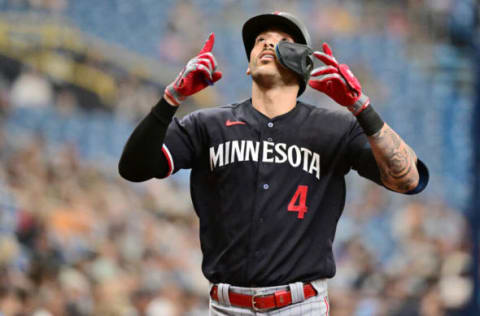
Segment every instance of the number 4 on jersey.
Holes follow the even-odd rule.
[[[296,191],[288,205],[288,211],[297,212],[298,212],[298,214],[297,218],[302,219],[304,218],[304,213],[307,212],[306,199],[307,198],[308,186],[304,185],[299,185]]]

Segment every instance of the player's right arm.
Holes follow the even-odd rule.
[[[137,182],[145,181],[154,177],[161,178],[168,176],[173,169],[173,162],[169,150],[163,145],[169,126],[178,107],[183,100],[219,80],[222,76],[221,72],[217,71],[217,64],[211,51],[214,43],[214,35],[212,32],[198,55],[190,60],[173,82],[166,87],[163,97],[147,116],[143,119],[135,129],[126,144],[119,162],[119,172],[122,177],[130,181]]]

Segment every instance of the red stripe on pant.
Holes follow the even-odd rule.
[[[325,295],[324,300],[327,308],[326,310],[326,314],[324,315],[328,316],[329,314],[329,307],[327,295],[326,297]]]

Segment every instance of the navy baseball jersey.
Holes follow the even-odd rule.
[[[295,108],[286,114],[271,119],[258,112],[248,100],[240,103],[193,112],[182,119],[173,119],[167,130],[163,147],[164,156],[168,163],[169,169],[166,175],[184,168],[191,168],[191,195],[195,211],[199,217],[201,247],[204,255],[202,269],[207,279],[214,283],[222,282],[240,286],[267,286],[334,277],[335,267],[332,248],[337,223],[344,207],[346,190],[344,176],[352,167],[361,175],[381,185],[380,175],[365,134],[350,113],[322,108],[298,102]]]
[[[240,103],[193,112],[181,119],[172,118],[177,108],[170,105],[162,99],[134,130],[124,149],[119,165],[120,175],[131,181],[145,181],[153,177],[162,178],[185,167],[191,169],[191,196],[195,210],[200,220],[200,238],[203,255],[202,271],[211,283],[227,283],[239,286],[269,286],[334,277],[335,265],[332,249],[336,226],[345,204],[345,175],[352,167],[361,175],[381,185],[379,171],[365,134],[351,113],[317,107],[300,102],[288,113],[271,119],[258,112],[248,100]],[[417,166],[420,176],[419,186],[411,193],[419,193],[428,183],[428,172],[424,164],[418,159]]]

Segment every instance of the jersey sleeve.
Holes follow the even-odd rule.
[[[379,170],[367,137],[357,122],[356,121],[349,135],[348,155],[352,168],[357,171],[359,175],[368,179],[390,190],[390,189],[384,186],[381,179]],[[417,158],[417,169],[419,173],[419,182],[416,188],[404,194],[417,194],[424,190],[429,180],[429,174],[428,169],[424,162]]]
[[[203,137],[202,129],[196,112],[194,112],[181,119],[175,118],[173,119],[168,128],[162,148],[164,155],[167,160],[169,166],[169,170],[165,177],[182,169],[191,169],[200,156],[202,151]]]

